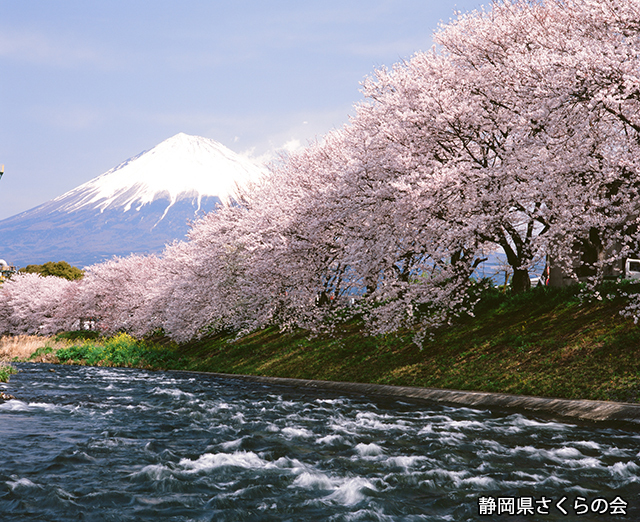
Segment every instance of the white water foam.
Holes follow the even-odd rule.
[[[303,428],[286,427],[281,430],[282,435],[284,435],[286,439],[301,438],[310,438],[314,436],[313,432],[307,429]]]
[[[366,498],[365,490],[377,491],[373,484],[368,480],[361,477],[357,477],[348,479],[334,490],[335,491],[325,498],[326,500],[347,506],[352,506],[359,503]]]
[[[638,473],[640,470],[640,466],[630,460],[629,462],[617,462],[611,466],[607,467],[612,476],[617,479],[624,479],[625,484],[634,483],[640,483],[640,477]]]
[[[343,443],[345,440],[341,435],[333,434],[329,435],[327,435],[323,437],[316,439],[316,444],[334,445],[339,443]]]
[[[241,437],[241,438],[230,441],[225,442],[221,444],[222,449],[227,450],[231,450],[239,448],[242,444],[242,443],[245,438],[246,437]]]
[[[490,477],[484,476],[477,476],[463,479],[460,483],[461,486],[472,486],[476,490],[491,489],[495,489],[497,484],[496,480]]]
[[[13,491],[19,488],[33,488],[31,487],[42,488],[40,486],[30,480],[26,478],[20,478],[14,481],[6,481],[6,483],[11,489]]]
[[[508,420],[510,425],[525,427],[530,427],[548,429],[562,431],[566,431],[575,428],[575,425],[568,424],[549,421],[540,421],[526,417],[520,414],[515,414],[508,417],[506,420]]]
[[[282,457],[273,462],[264,459],[254,452],[248,451],[237,451],[233,453],[205,453],[195,460],[185,458],[180,460],[178,465],[187,473],[192,473],[207,472],[218,468],[227,467],[236,467],[248,469],[269,469],[274,468],[291,469],[293,473],[300,473],[307,467],[296,459],[290,459]]]
[[[298,487],[311,490],[335,490],[335,481],[332,481],[327,475],[320,473],[308,472],[304,471],[294,481],[290,487]]]
[[[384,461],[385,466],[402,468],[406,470],[412,467],[418,466],[422,463],[429,460],[426,456],[395,456],[391,457]]]
[[[57,413],[67,413],[78,409],[78,406],[68,405],[61,406],[49,403],[33,402],[26,403],[26,402],[16,399],[12,399],[1,404],[0,405],[0,410],[19,412],[26,412],[43,411],[48,413],[52,412]]]
[[[601,445],[595,442],[591,441],[586,441],[582,440],[584,441],[576,441],[572,442],[573,445],[589,449],[597,450],[601,450],[602,449]]]
[[[360,456],[375,456],[382,455],[384,452],[382,448],[378,445],[374,443],[367,444],[358,443],[355,448]]]
[[[433,468],[425,472],[425,476],[428,477],[433,478],[436,483],[451,482],[457,488],[462,482],[465,479],[470,475],[470,472],[466,470],[460,471],[450,470],[439,468]]]
[[[185,392],[181,390],[176,388],[171,388],[157,387],[152,390],[152,394],[159,395],[167,395],[176,398],[183,398],[185,397],[191,399],[195,397],[194,393]]]
[[[404,420],[396,420],[396,422],[384,422],[391,418],[385,415],[380,415],[374,412],[357,412],[355,420],[336,416],[332,417],[330,426],[335,432],[353,435],[359,435],[363,429],[366,430],[390,432],[397,430],[405,432],[412,429]]]
[[[164,479],[169,478],[173,476],[172,472],[167,466],[159,464],[154,464],[152,465],[148,465],[144,467],[139,471],[132,474],[131,477],[134,478],[139,478],[150,479],[156,481],[160,481]]]
[[[256,469],[265,468],[269,463],[261,458],[253,452],[238,451],[231,454],[225,453],[220,453],[214,454],[208,453],[201,456],[194,461],[189,459],[184,459],[180,460],[179,465],[189,472],[196,473],[202,471],[207,471],[222,467],[236,467]]]
[[[380,522],[394,521],[398,519],[393,516],[383,514],[376,510],[366,509],[362,509],[349,513],[347,513],[343,516],[330,517],[329,521],[338,520],[348,522],[369,522],[373,521]],[[423,520],[423,516],[417,519],[411,518],[406,518],[407,522],[414,520]],[[448,521],[450,518],[443,518],[442,521]]]

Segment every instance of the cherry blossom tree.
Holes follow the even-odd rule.
[[[639,3],[614,0],[577,0],[566,2],[496,2],[491,11],[462,15],[438,34],[436,39],[457,63],[468,70],[479,73],[478,80],[489,79],[491,83],[479,88],[475,83],[473,89],[484,96],[491,105],[508,109],[510,123],[521,122],[538,151],[524,149],[527,154],[518,158],[516,164],[530,172],[551,165],[547,175],[539,176],[538,186],[547,191],[539,208],[547,214],[539,225],[549,235],[546,250],[562,261],[564,270],[575,273],[577,252],[590,243],[603,251],[616,252],[618,256],[634,247],[620,247],[620,243],[638,242],[626,233],[626,241],[620,237],[621,224],[635,214],[629,211],[629,204],[637,192],[637,128],[638,42]],[[601,258],[592,268],[600,272],[614,260]],[[511,233],[512,244],[517,247],[517,237]]]
[[[520,113],[534,108],[521,108],[522,102],[505,85],[504,77],[515,73],[511,67],[497,68],[489,55],[481,64],[462,54],[450,43],[461,44],[455,29],[469,39],[474,30],[459,23],[435,37],[445,45],[443,52],[419,53],[409,62],[397,65],[392,71],[381,70],[365,86],[365,94],[374,100],[370,113],[384,122],[384,133],[376,133],[390,144],[379,148],[392,151],[391,161],[401,166],[389,169],[393,172],[410,172],[416,179],[409,192],[416,193],[415,186],[429,182],[428,190],[437,197],[430,204],[436,204],[442,220],[467,246],[474,245],[474,253],[490,244],[503,249],[514,271],[513,287],[517,291],[525,290],[529,285],[528,267],[540,252],[534,240],[549,230],[550,224],[545,212],[551,207],[545,199],[558,193],[547,189],[556,179],[554,166],[547,153],[544,163],[534,164],[544,145],[533,136],[529,121]],[[477,13],[466,22],[477,25],[483,19]],[[474,38],[471,45],[461,47],[475,49],[485,43]],[[483,51],[490,53],[485,44]]]
[[[316,306],[318,297],[337,291],[340,269],[334,266],[335,250],[339,241],[334,235],[336,227],[329,224],[320,210],[323,194],[331,184],[330,157],[329,150],[338,151],[339,136],[332,134],[317,144],[273,167],[269,178],[245,190],[237,205],[222,206],[193,224],[186,243],[169,247],[163,256],[174,276],[164,295],[167,305],[164,330],[182,339],[217,329],[230,328],[236,331],[246,331],[272,324],[284,328],[296,326],[312,327],[325,309]]]
[[[618,187],[621,173],[631,168],[635,144],[629,143],[631,111],[615,110],[605,104],[598,110],[594,88],[584,89],[584,78],[607,77],[602,71],[618,67],[629,57],[629,49],[607,64],[599,54],[611,25],[597,11],[615,13],[621,2],[513,2],[496,3],[491,11],[462,15],[435,36],[441,50],[419,54],[389,71],[381,70],[363,86],[368,102],[360,105],[350,123],[275,169],[267,183],[248,195],[231,228],[223,215],[209,216],[195,229],[190,239],[203,246],[216,236],[209,274],[233,258],[232,283],[234,306],[224,306],[229,321],[254,327],[272,322],[300,324],[324,316],[309,305],[315,300],[325,310],[342,306],[349,295],[373,304],[368,315],[378,325],[376,331],[390,331],[417,317],[436,317],[415,312],[430,307],[434,310],[460,309],[472,273],[487,248],[502,248],[514,272],[513,287],[518,292],[529,287],[528,267],[551,252],[571,270],[576,243],[593,229],[615,231],[623,217],[629,218],[633,186]],[[626,22],[616,22],[622,35],[636,11],[625,8]],[[204,261],[212,250],[196,248]],[[627,67],[618,77],[628,77],[635,70]],[[211,311],[207,320],[222,316]],[[228,281],[221,273],[217,281]]]
[[[90,266],[85,271],[85,277],[78,282],[75,292],[66,299],[60,308],[59,314],[75,319],[77,326],[81,320],[89,320],[95,323],[99,331],[110,334],[121,331],[141,336],[160,326],[160,321],[150,313],[146,305],[156,287],[154,283],[160,260],[155,256],[132,255],[125,258],[116,258]]]
[[[37,335],[49,335],[72,327],[73,318],[63,317],[59,314],[60,309],[66,298],[72,294],[78,282],[54,276],[44,277],[34,273],[18,273],[0,286],[0,333],[12,335],[26,334]]]

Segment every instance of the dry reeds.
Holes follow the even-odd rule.
[[[54,349],[65,347],[69,344],[64,341],[57,341],[52,337],[29,335],[19,335],[17,336],[8,336],[0,337],[0,361],[10,361],[16,358],[22,360],[27,359],[39,348],[48,346]],[[47,357],[45,354],[42,359],[34,362],[44,362]],[[51,356],[53,354],[46,354]]]

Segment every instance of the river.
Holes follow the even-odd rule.
[[[0,389],[18,398],[0,404],[0,521],[147,521],[331,521],[640,520],[640,428],[563,422],[518,414],[293,389],[193,374],[24,363],[16,365],[21,371]]]

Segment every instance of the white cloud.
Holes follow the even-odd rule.
[[[256,155],[256,151],[255,147],[241,152],[240,155],[260,166],[265,166],[281,158],[282,157],[300,150],[304,148],[299,139],[292,138],[280,146],[274,147],[260,154]]]
[[[296,139],[297,138],[293,138],[284,143],[282,147],[286,152],[290,153],[295,152],[303,147],[301,143],[300,140]]]

